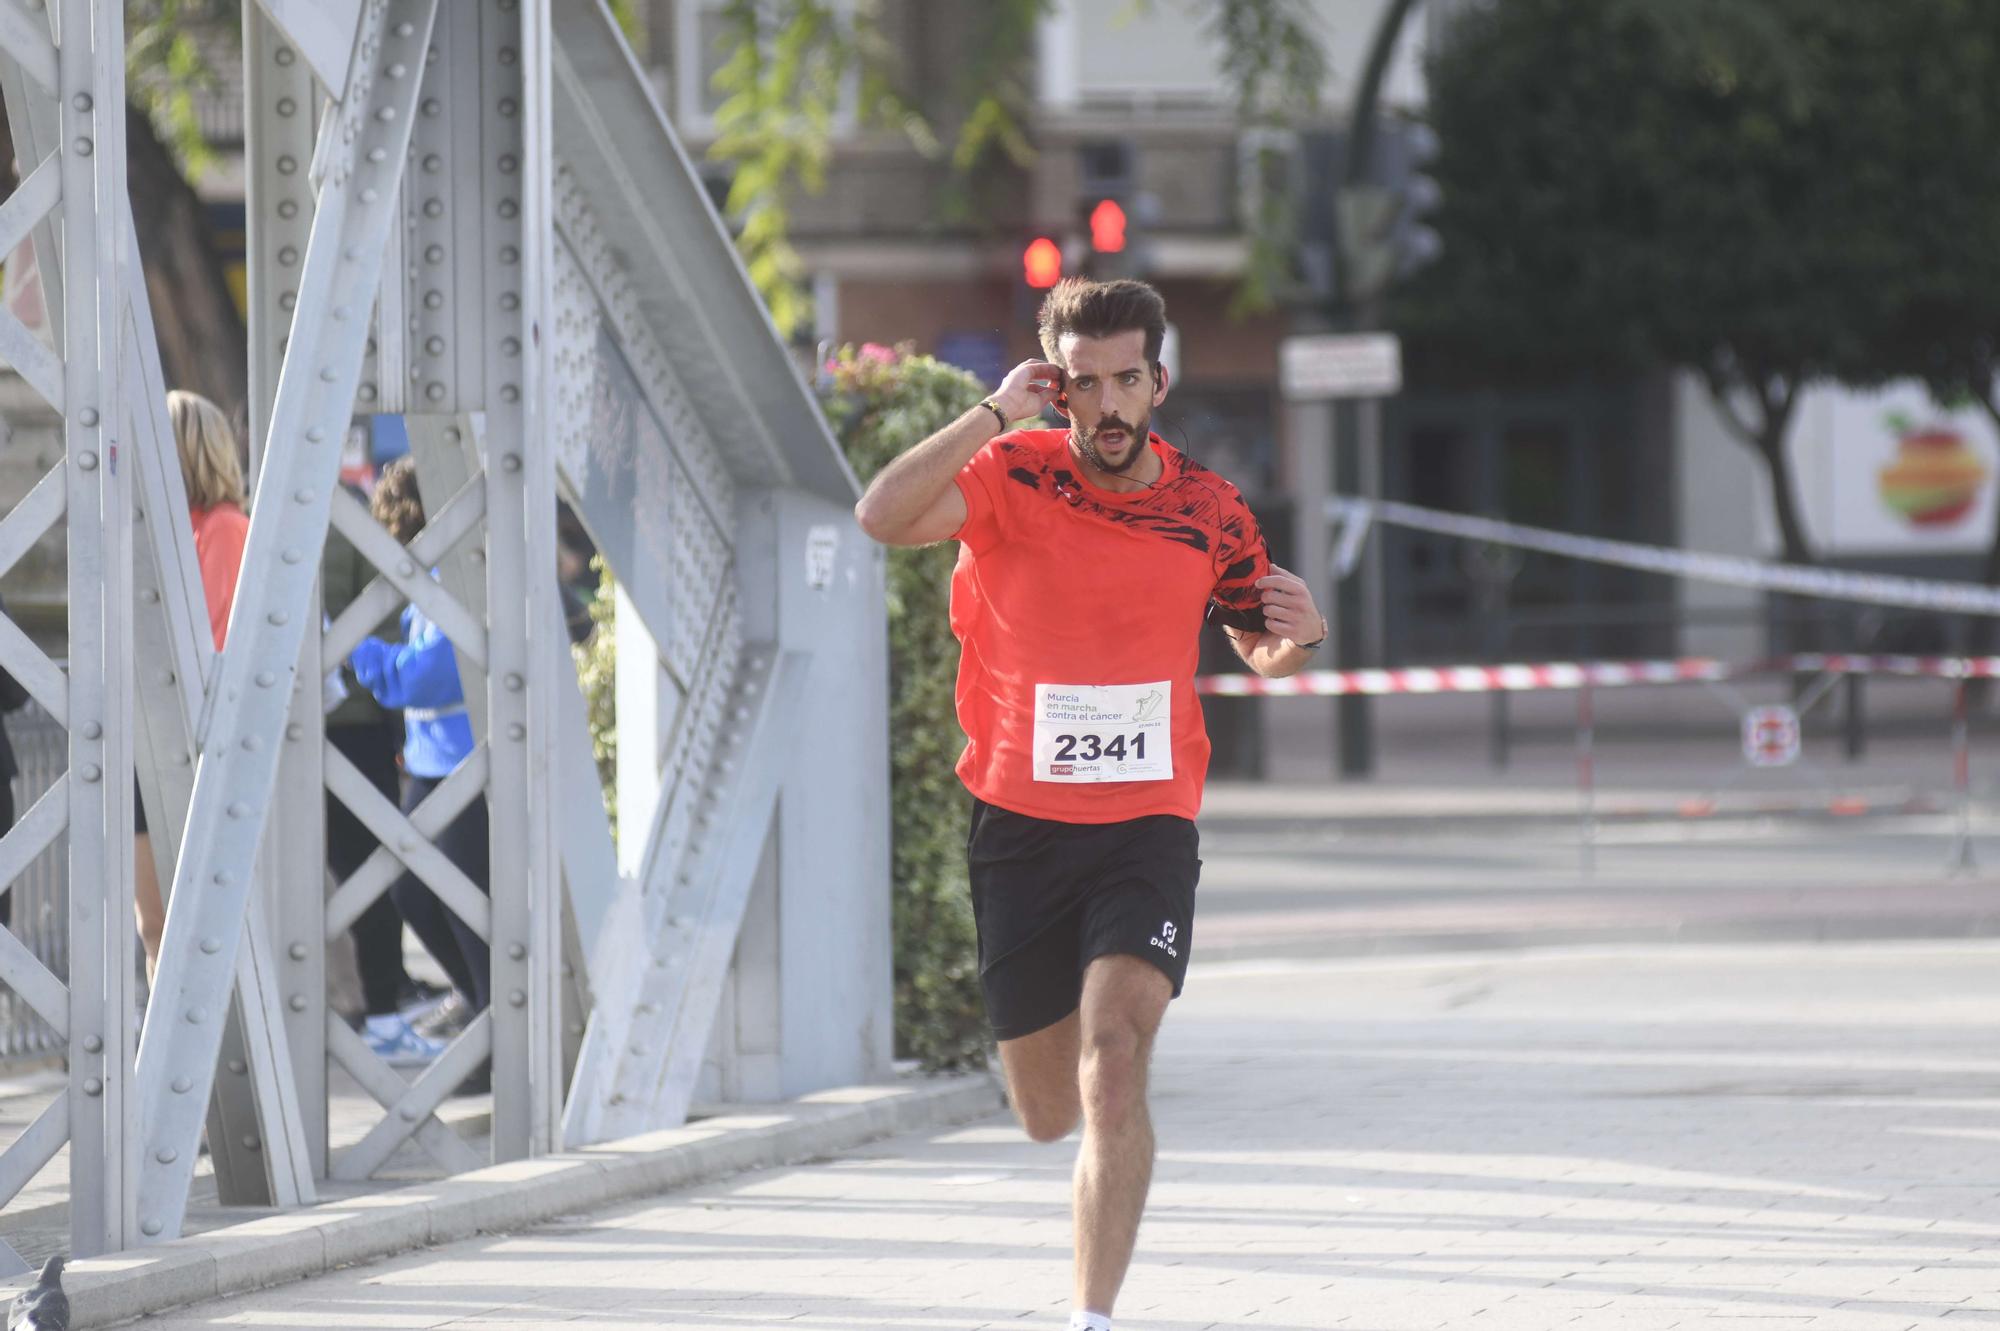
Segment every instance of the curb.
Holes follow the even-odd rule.
[[[988,1115],[1004,1106],[996,1080],[984,1073],[910,1084],[866,1085],[825,1091],[773,1106],[730,1106],[731,1112],[686,1126],[554,1155],[496,1165],[444,1179],[269,1216],[143,1249],[74,1262],[64,1273],[76,1327],[104,1326],[194,1303],[304,1279],[336,1268],[497,1231],[516,1229],[746,1171],[797,1163],[891,1136],[946,1127]],[[31,1275],[0,1285],[0,1301],[33,1284]]]

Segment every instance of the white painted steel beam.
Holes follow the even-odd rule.
[[[155,995],[176,1018],[148,1022],[137,1067],[150,1140],[175,1157],[142,1179],[140,1231],[150,1238],[179,1233],[201,1117],[192,1092],[208,1087],[222,1031],[220,1011],[234,977],[237,945],[264,816],[273,787],[302,639],[318,622],[312,594],[344,437],[367,339],[367,296],[380,285],[383,249],[404,164],[437,0],[367,0],[362,7],[345,89],[321,132],[324,181],[299,280],[299,308],[322,317],[297,317],[277,388],[227,649],[211,697],[186,833],[188,847],[174,876],[175,909],[170,916]]]
[[[488,615],[491,637],[487,698],[493,760],[489,791],[492,844],[495,1157],[510,1160],[559,1150],[565,1086],[561,1019],[562,897],[550,764],[556,745],[556,686],[575,672],[559,617],[548,612],[556,598],[554,457],[549,445],[550,348],[545,334],[553,240],[549,0],[520,0],[518,28],[489,25],[481,62],[500,79],[486,93],[485,133],[503,165],[499,174],[487,176],[483,224],[486,252],[499,258],[502,281],[487,284],[483,349],[487,406],[484,442],[489,501]]]
[[[56,50],[51,38],[47,15],[28,12],[17,0],[0,0],[0,47],[43,92],[53,98],[57,94],[59,76]]]
[[[785,747],[802,703],[809,660],[802,652],[775,658],[767,646],[752,646],[746,653],[695,819],[697,831],[684,856],[663,858],[649,875],[647,896],[660,901],[660,922],[597,992],[598,1006],[586,1036],[565,1128],[567,1144],[575,1146],[684,1123],[711,1032],[748,895],[765,846],[784,767]]]
[[[261,466],[285,348],[297,302],[300,263],[309,242],[315,202],[305,172],[314,153],[314,114],[321,104],[313,73],[315,57],[326,69],[325,86],[342,88],[358,16],[353,5],[285,7],[292,30],[307,21],[330,21],[338,30],[337,40],[308,43],[308,56],[255,0],[246,0],[241,9],[244,37],[249,378],[248,408],[254,477]],[[318,689],[308,686],[293,690],[292,708],[272,801],[275,813],[262,845],[260,878],[268,889],[276,976],[280,992],[298,997],[281,1008],[300,1122],[302,1170],[317,1179],[327,1174],[327,1056],[324,1005],[327,939],[323,929],[326,855],[321,756],[324,740]],[[295,669],[298,682],[321,678],[320,634],[306,632]]]
[[[480,938],[492,941],[491,906],[485,894],[433,842],[479,795],[488,771],[488,749],[481,745],[406,818],[345,756],[332,749],[325,754],[326,786],[376,837],[382,846],[346,883],[340,885],[326,905],[328,933],[347,929],[405,868],[415,875]]]
[[[363,0],[254,0],[270,23],[304,56],[313,73],[325,87],[338,89],[345,86]]]
[[[62,154],[63,401],[66,417],[69,643],[70,883],[70,1207],[72,1252],[80,1258],[117,1250],[135,1243],[133,1162],[138,1133],[130,1087],[134,985],[132,898],[131,654],[128,632],[131,589],[131,465],[118,466],[125,425],[118,334],[124,272],[124,91],[122,7],[110,0],[61,0],[54,6]]]

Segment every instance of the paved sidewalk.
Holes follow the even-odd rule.
[[[1150,1217],[1118,1317],[1120,1331],[1256,1326],[1276,1331],[1584,1328],[1877,1331],[2000,1323],[2000,1173],[1993,1147],[2000,1134],[2000,946],[1957,943],[1602,950],[1313,964],[1245,963],[1198,968],[1164,1035],[1156,1076],[1161,1158]],[[515,1235],[475,1239],[152,1320],[147,1327],[530,1328],[1058,1328],[1068,1299],[1068,1145],[1036,1149],[998,1117],[968,1129],[886,1142],[821,1164],[766,1172]]]

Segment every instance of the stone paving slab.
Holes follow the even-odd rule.
[[[1900,1331],[2000,1324],[2000,1043],[2000,945],[1877,944],[1572,950],[1454,958],[1198,965],[1164,1032],[1155,1074],[1160,1156],[1154,1201],[1117,1319],[1120,1331],[1258,1327],[1271,1331],[1548,1331]],[[974,1125],[882,1142],[812,1166],[763,1171],[608,1210],[349,1268],[292,1286],[193,1307],[147,1324],[156,1331],[225,1327],[486,1328],[1061,1328],[1068,1299],[1068,1179],[1075,1146],[1035,1147],[998,1114]]]

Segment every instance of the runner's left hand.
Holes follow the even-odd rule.
[[[1311,593],[1301,578],[1273,563],[1268,575],[1258,580],[1263,606],[1266,630],[1294,643],[1315,642],[1324,636],[1325,622],[1314,603]]]

